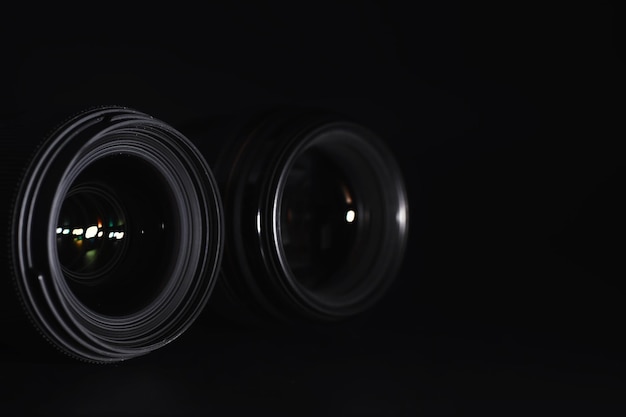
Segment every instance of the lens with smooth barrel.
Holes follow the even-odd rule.
[[[225,206],[227,239],[222,274],[209,305],[220,314],[246,321],[246,316],[268,316],[289,322],[307,320],[320,323],[347,319],[371,309],[384,295],[394,280],[404,255],[408,231],[408,204],[403,177],[390,149],[375,133],[358,123],[326,113],[275,111],[237,131],[237,138],[227,144],[214,166]]]
[[[2,207],[9,224],[7,235],[9,253],[3,262],[10,271],[18,299],[36,330],[62,352],[74,358],[97,363],[118,362],[146,354],[171,342],[183,333],[199,315],[213,290],[223,251],[223,214],[216,182],[204,158],[186,137],[169,125],[146,114],[125,107],[106,106],[83,111],[61,124],[32,152],[19,152],[25,131],[13,129],[3,137],[3,153],[22,163],[22,169],[16,174],[18,163],[4,178],[13,177],[14,199]]]

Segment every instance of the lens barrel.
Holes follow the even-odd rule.
[[[221,276],[209,304],[218,314],[243,322],[258,321],[301,323],[305,321],[318,323],[342,321],[370,310],[384,295],[394,280],[404,255],[408,231],[408,202],[403,177],[391,151],[381,138],[361,124],[326,111],[281,108],[260,113],[229,133],[222,127],[195,140],[207,157],[215,151],[201,143],[215,142],[214,137],[222,133],[226,143],[220,155],[212,165],[221,190],[226,217],[226,245]]]
[[[136,110],[119,106],[102,106],[81,111],[45,134],[29,120],[2,121],[0,144],[0,190],[4,196],[0,206],[4,229],[2,238],[9,249],[1,254],[3,320],[15,324],[3,337],[15,344],[27,339],[25,322],[59,350],[73,358],[96,363],[118,362],[146,354],[173,341],[191,325],[203,309],[215,285],[224,246],[223,213],[217,184],[205,159],[188,139],[170,125]]]

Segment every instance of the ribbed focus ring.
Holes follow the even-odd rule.
[[[14,279],[27,314],[46,338],[61,351],[79,359],[96,362],[116,362],[145,354],[170,342],[184,332],[201,312],[212,290],[222,254],[223,226],[221,203],[215,182],[208,166],[194,146],[181,134],[170,126],[143,113],[121,107],[103,107],[81,113],[63,124],[46,139],[19,179],[15,174],[6,181],[20,184],[14,205],[5,209],[5,218],[9,218],[9,263],[14,264]],[[99,184],[106,184],[121,199],[133,229],[127,230],[128,247],[121,263],[98,285],[78,279],[66,280],[67,271],[61,264],[57,242],[61,239],[58,224],[67,196],[74,194],[71,190],[92,189],[97,191]],[[70,232],[77,235],[73,242],[78,249],[88,239],[95,239],[95,231],[83,240],[83,228],[75,228]],[[106,241],[98,219],[98,238]],[[85,181],[96,186],[80,186]]]

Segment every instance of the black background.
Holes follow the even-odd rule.
[[[166,348],[117,366],[98,366],[50,361],[0,360],[0,415],[287,415],[291,416],[546,415],[623,415],[626,410],[626,363],[624,351],[624,255],[623,154],[616,148],[624,136],[621,120],[624,94],[616,11],[610,3],[570,4],[487,2],[340,2],[234,3],[193,8],[178,4],[131,8],[110,3],[60,9],[25,8],[2,14],[2,111],[6,114],[45,114],[98,104],[122,104],[145,111],[184,130],[186,124],[271,103],[321,105],[357,117],[384,137],[401,164],[410,197],[410,237],[406,258],[394,288],[372,312],[335,332],[268,333],[232,327],[207,316]]]

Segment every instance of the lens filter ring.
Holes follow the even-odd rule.
[[[185,331],[201,312],[213,288],[221,259],[223,243],[223,214],[215,180],[204,159],[187,139],[169,125],[141,112],[123,107],[108,106],[82,112],[57,128],[39,148],[23,177],[14,206],[12,259],[16,287],[28,315],[46,339],[63,352],[79,359],[98,363],[117,362],[146,354],[171,342]],[[90,193],[112,201],[123,214],[125,224],[107,225],[96,210],[82,217],[80,210],[71,210],[83,223],[66,227],[86,244],[96,245],[96,240],[108,245],[122,243],[112,264],[104,261],[98,282],[87,285],[69,274],[60,259],[59,228],[63,235],[65,228],[60,223],[69,200],[79,195],[87,197]]]

